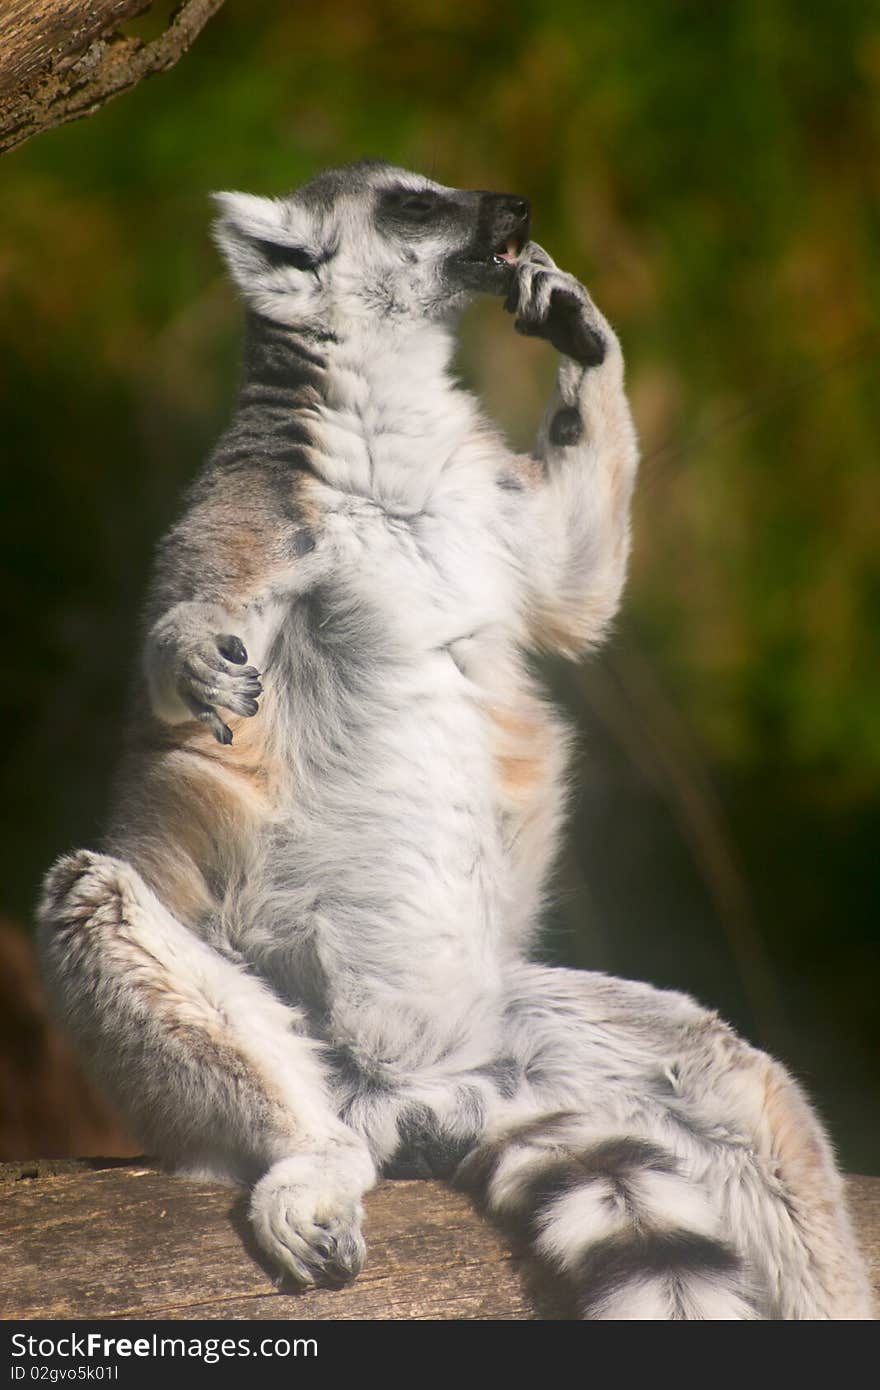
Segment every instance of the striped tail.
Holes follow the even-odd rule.
[[[479,1199],[489,1214],[505,1226],[528,1238],[536,1254],[562,1276],[571,1288],[582,1318],[616,1320],[752,1320],[763,1316],[738,1254],[718,1235],[718,1220],[702,1187],[684,1176],[674,1154],[640,1138],[597,1136],[595,1122],[573,1112],[548,1114],[508,1131],[478,1147],[462,1164],[455,1181]]]

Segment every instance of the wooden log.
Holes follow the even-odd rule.
[[[247,1227],[246,1198],[239,1189],[169,1177],[147,1163],[94,1160],[0,1166],[0,1245],[5,1269],[0,1301],[0,1318],[222,1319],[513,1320],[570,1316],[557,1290],[535,1279],[534,1271],[475,1213],[465,1198],[436,1182],[383,1182],[367,1199],[368,1264],[359,1278],[345,1289],[292,1293],[279,1288],[255,1248]],[[876,1287],[880,1291],[880,1178],[850,1178],[849,1196]]]

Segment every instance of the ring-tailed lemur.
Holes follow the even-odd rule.
[[[48,874],[39,916],[42,963],[57,1005],[98,1077],[150,1148],[176,1167],[252,1184],[251,1215],[262,1249],[300,1284],[345,1280],[362,1267],[361,1198],[378,1174],[455,1176],[497,1219],[518,1225],[570,1285],[586,1318],[867,1318],[868,1290],[827,1140],[808,1103],[783,1068],[683,995],[529,960],[562,815],[568,732],[527,669],[525,653],[540,646],[575,657],[600,639],[618,607],[628,553],[628,513],[637,455],[617,338],[580,283],[529,239],[529,203],[508,194],[458,191],[378,162],[324,173],[286,199],[220,194],[216,236],[247,306],[247,341],[238,409],[160,550],[148,605],[144,673],[105,849],[63,857]],[[548,339],[563,355],[534,456],[515,457],[448,373],[456,315],[476,293],[504,295],[519,331]]]

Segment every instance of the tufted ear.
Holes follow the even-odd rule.
[[[219,192],[211,196],[219,212],[212,229],[214,239],[225,259],[234,280],[245,291],[267,286],[267,277],[276,289],[283,289],[285,276],[270,277],[272,271],[311,271],[324,259],[319,247],[309,243],[311,228],[306,225],[297,226],[297,209],[285,201],[236,192]]]

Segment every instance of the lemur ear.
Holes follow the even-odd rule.
[[[307,232],[307,228],[297,229],[291,205],[282,201],[238,192],[219,192],[211,195],[219,214],[213,225],[212,231],[215,242],[226,260],[233,278],[244,289],[253,288],[255,277],[260,277],[268,271],[285,268],[301,271],[313,270],[322,259],[319,249],[304,243],[307,239],[298,233]]]

